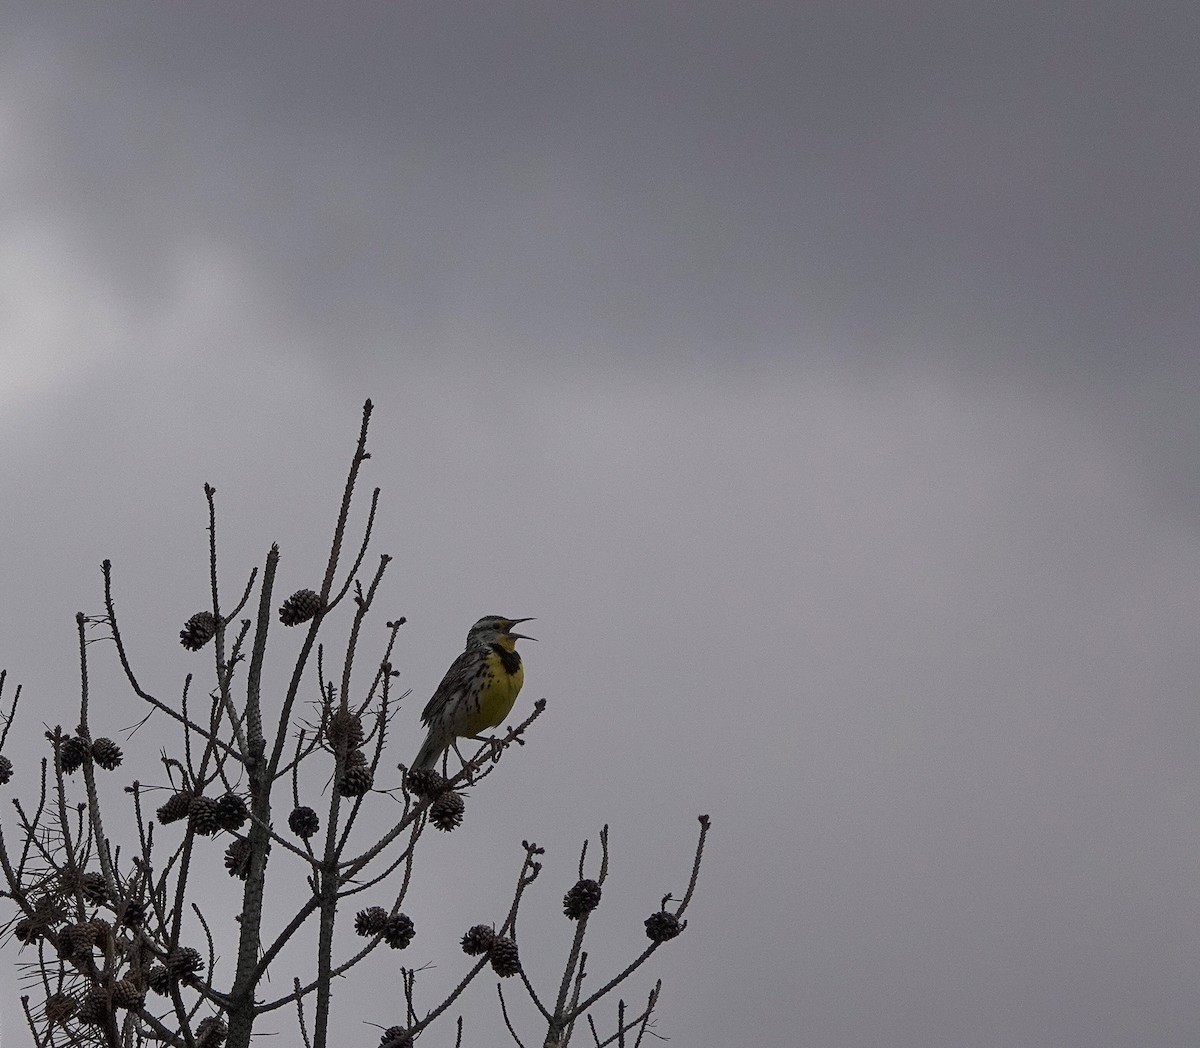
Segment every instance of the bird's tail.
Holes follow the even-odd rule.
[[[412,770],[421,769],[435,769],[438,761],[446,747],[436,739],[434,733],[430,731],[420,749],[412,765]]]

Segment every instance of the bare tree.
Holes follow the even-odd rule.
[[[265,724],[262,701],[279,550],[273,546],[231,610],[223,609],[218,574],[216,492],[207,484],[210,607],[189,617],[179,637],[187,649],[213,651],[211,688],[197,701],[189,673],[176,700],[165,700],[146,689],[131,663],[116,612],[111,563],[103,562],[103,613],[77,616],[80,677],[79,723],[73,732],[52,728],[32,803],[14,799],[15,831],[0,824],[0,862],[13,915],[5,926],[29,985],[22,1002],[34,1045],[245,1047],[263,1016],[293,1008],[305,1048],[329,1045],[332,983],[373,959],[381,947],[404,950],[416,931],[403,909],[428,827],[448,832],[462,824],[467,787],[480,785],[546,709],[539,699],[529,717],[462,757],[458,771],[388,771],[389,734],[399,702],[391,657],[403,617],[385,623],[380,650],[356,678],[360,646],[390,558],[385,555],[363,576],[380,494],[375,488],[350,569],[342,571],[343,545],[366,448],[372,404],[366,401],[320,590],[302,589],[281,602],[277,616],[284,627],[306,629],[276,714]],[[557,984],[538,990],[520,961],[518,917],[526,891],[540,873],[542,849],[527,841],[512,897],[497,906],[499,923],[470,927],[457,945],[465,956],[458,985],[433,1005],[418,1006],[416,969],[402,968],[403,1014],[380,1016],[381,1046],[403,1048],[450,1012],[488,967],[502,980],[517,977],[544,1029],[543,1045],[564,1048],[583,1021],[593,1045],[638,1045],[649,1034],[660,986],[636,1009],[620,1001],[602,1033],[594,1009],[683,928],[699,870],[709,818],[702,815],[693,866],[681,897],[666,896],[645,922],[646,941],[626,967],[593,989],[584,946],[590,920],[609,874],[608,827],[602,829],[595,877],[586,876],[587,841],[578,860],[578,880],[561,903],[574,928]],[[135,780],[123,790],[131,807],[112,821],[129,839],[117,844],[105,822],[114,798],[97,781],[124,761],[121,747],[91,730],[88,655],[96,642],[110,642],[125,681],[152,717],[169,720],[176,743],[145,768],[152,785]],[[232,966],[221,961],[208,906],[216,863],[210,840],[226,840],[222,869],[242,891],[230,896],[237,934]],[[13,762],[3,753],[22,695],[0,670],[0,787],[13,779]],[[372,888],[389,903],[360,908],[351,919],[361,944],[339,954],[334,928]],[[349,634],[336,659],[327,658],[321,629],[345,607]],[[497,1014],[517,1045],[524,1046],[500,982]],[[269,893],[270,885],[303,870],[304,892]],[[268,993],[268,974],[286,964],[291,989]],[[276,916],[267,903],[283,897],[292,908]],[[365,805],[382,807],[384,818],[361,818]],[[306,934],[316,947],[284,953]],[[254,618],[239,619],[258,589]],[[363,840],[365,823],[388,828]],[[324,795],[321,813],[305,801]],[[464,1039],[460,1015],[454,1043]]]

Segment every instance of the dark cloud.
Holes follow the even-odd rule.
[[[545,341],[567,327],[637,355],[678,353],[681,342],[718,357],[805,353],[798,333],[888,356],[903,331],[912,351],[1028,369],[1073,383],[1101,373],[1127,379],[1136,360],[1188,361],[1196,256],[1194,84],[1185,10],[1138,14],[1121,5],[1091,7],[1087,18],[1017,4],[980,11],[955,5],[837,5],[801,12],[790,5],[682,6],[578,12],[545,5],[463,5],[455,18],[429,8],[364,7],[353,16],[300,6],[178,12],[142,6],[85,15],[78,9],[43,15],[35,53],[57,68],[41,113],[63,195],[84,203],[126,264],[153,260],[166,239],[202,230],[238,240],[307,320],[343,329],[363,313],[426,335],[440,313],[464,309],[482,314],[517,340]]]
[[[205,590],[201,482],[218,485],[229,571],[240,578],[279,539],[289,585],[311,585],[364,395],[379,403],[369,481],[382,485],[380,546],[395,555],[394,611],[407,615],[403,675],[421,697],[480,612],[539,616],[529,687],[552,700],[541,749],[511,766],[423,882],[429,940],[461,934],[444,871],[462,893],[502,890],[513,871],[458,855],[482,841],[489,857],[539,833],[568,871],[581,833],[612,821],[625,887],[613,894],[612,927],[634,927],[684,866],[692,816],[710,808],[718,822],[687,951],[665,960],[664,1032],[685,1043],[757,1041],[838,1045],[1185,1044],[1195,1042],[1193,892],[1195,817],[1196,456],[1197,92],[1192,8],[933,4],[665,4],[616,7],[486,4],[46,5],[23,13],[0,46],[0,184],[9,208],[0,235],[0,343],[11,358],[3,399],[3,664],[52,705],[73,688],[73,612],[96,607],[95,563],[111,555],[145,656],[160,682],[180,676],[178,659],[149,655]],[[557,949],[553,926],[536,921],[527,933]]]

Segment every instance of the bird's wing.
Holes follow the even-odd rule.
[[[422,723],[428,726],[442,708],[464,689],[477,664],[480,653],[478,649],[470,649],[461,653],[452,664],[423,710],[421,717]]]

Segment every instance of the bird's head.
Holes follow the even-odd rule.
[[[532,621],[532,618],[519,618],[515,619],[498,616],[484,616],[475,623],[468,632],[467,647],[487,646],[493,643],[499,643],[509,650],[514,650],[516,641],[520,639],[536,640],[536,638],[513,632],[513,626],[526,621]]]

